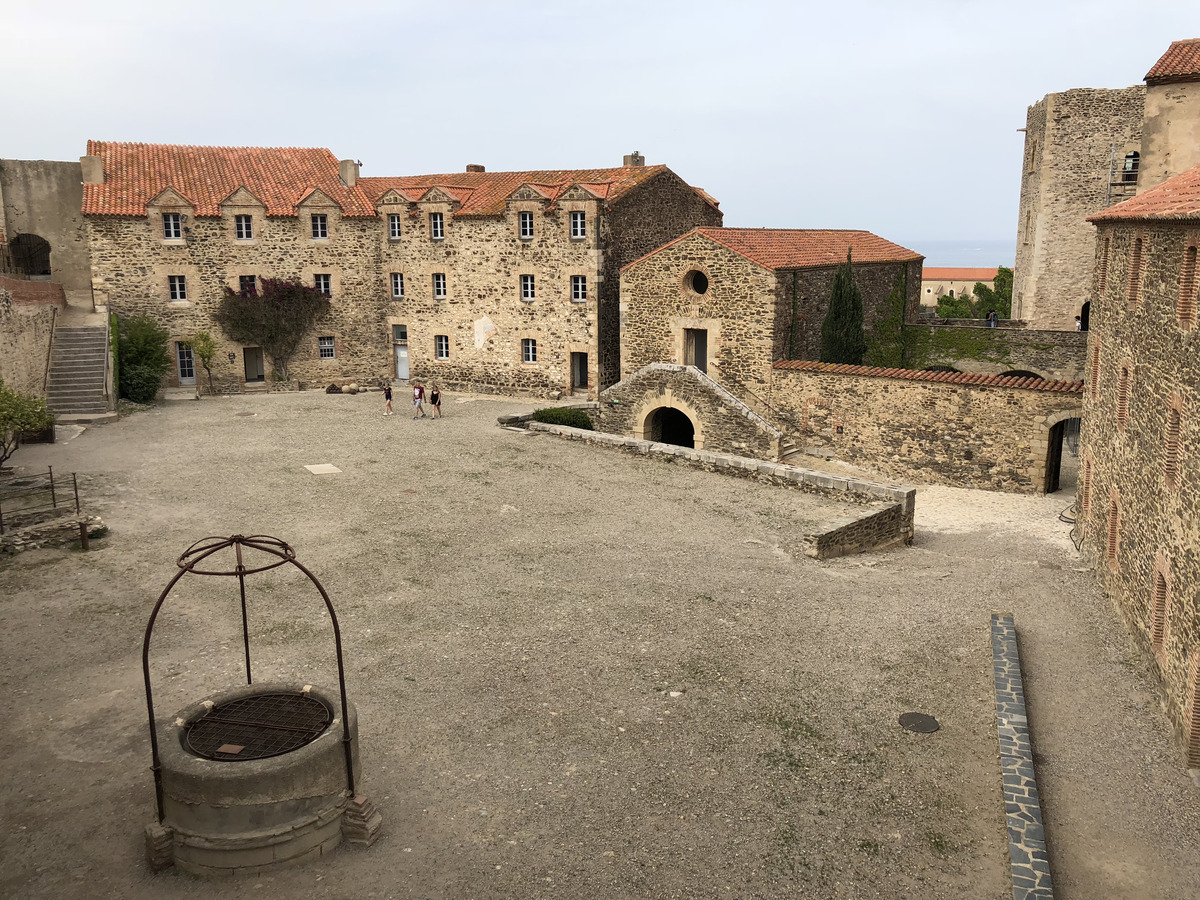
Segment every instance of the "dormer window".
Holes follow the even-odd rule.
[[[443,213],[439,212],[429,214],[430,239],[435,240],[444,240],[444,220]]]
[[[311,223],[312,239],[328,239],[328,223],[326,214],[313,214],[311,217]]]
[[[252,215],[240,214],[235,216],[235,236],[237,240],[252,240],[253,236]]]
[[[402,236],[402,231],[401,216],[398,214],[388,214],[388,236],[390,240],[399,240]]]
[[[532,212],[523,211],[518,213],[518,235],[521,240],[531,240],[534,236],[534,217]]]
[[[182,231],[181,214],[177,213],[164,213],[162,217],[163,223],[163,236],[165,240],[171,240],[182,239]]]
[[[570,236],[572,240],[582,240],[586,238],[586,216],[584,212],[580,211],[574,211],[570,213]]]

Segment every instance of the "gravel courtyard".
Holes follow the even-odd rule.
[[[52,446],[27,445],[9,462],[21,468],[79,473],[84,503],[112,529],[92,554],[53,549],[0,558],[1,754],[9,770],[0,790],[0,896],[18,898],[454,898],[1011,898],[995,734],[988,613],[1012,610],[1017,620],[1054,877],[1060,900],[1200,897],[1200,790],[1182,767],[1146,671],[1057,517],[1071,501],[932,487],[919,491],[914,547],[820,563],[792,553],[804,523],[837,514],[836,508],[792,491],[495,426],[496,415],[532,408],[509,399],[446,396],[443,422],[383,417],[381,397],[305,393],[166,403]],[[379,843],[265,877],[215,884],[146,870],[141,841],[154,801],[140,659],[145,620],[178,555],[198,537],[261,532],[287,540],[328,589],[342,624],[349,696],[359,707],[364,789],[385,816]],[[241,678],[240,624],[232,580],[208,579],[165,609],[151,654],[159,712],[165,715]],[[315,596],[281,570],[249,579],[256,682],[278,675],[334,686],[331,633]],[[943,728],[932,736],[907,733],[895,721],[906,710],[935,714]],[[303,466],[331,462],[341,474],[311,475]]]

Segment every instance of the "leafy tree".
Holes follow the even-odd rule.
[[[118,339],[119,375],[119,393],[121,397],[139,403],[148,403],[153,401],[161,384],[162,378],[171,368],[172,362],[168,352],[169,332],[149,316],[140,315],[121,320]]]
[[[199,331],[186,344],[191,348],[194,354],[206,371],[210,389],[210,393],[216,393],[213,385],[211,368],[217,352],[217,346],[211,335],[205,331]]]
[[[969,294],[963,293],[956,297],[948,295],[944,295],[938,298],[936,312],[937,316],[944,319],[962,319],[981,318],[985,313],[981,313],[978,305]]]
[[[25,395],[8,388],[0,379],[0,466],[19,448],[21,434],[42,431],[53,425],[53,418],[47,407],[45,400]]]
[[[213,317],[231,340],[245,344],[260,346],[271,358],[274,367],[285,381],[288,376],[288,363],[301,341],[319,320],[328,314],[330,306],[328,297],[314,287],[281,279],[263,278],[260,291],[235,292],[227,287]]]
[[[848,250],[846,262],[839,266],[835,274],[829,307],[822,328],[822,340],[820,361],[856,365],[861,365],[867,348],[863,327],[863,310],[861,293],[854,282],[852,264],[851,251]]]
[[[905,272],[901,272],[897,277],[868,338],[865,362],[870,365],[892,368],[906,368],[910,362],[909,331],[905,326],[907,307],[907,278]]]
[[[973,289],[976,300],[976,306],[981,315],[986,315],[988,311],[994,310],[1000,318],[1011,318],[1012,295],[1014,274],[1012,269],[1000,266],[994,281],[994,289],[981,282],[977,282]]]

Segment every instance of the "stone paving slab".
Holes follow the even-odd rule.
[[[1014,900],[1053,900],[1053,891],[1027,719],[1015,624],[1012,614],[994,614],[991,618],[996,714],[1001,772]]]

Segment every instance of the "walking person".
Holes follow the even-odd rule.
[[[385,409],[384,416],[389,416],[393,415],[393,399],[392,388],[390,384],[385,384],[383,392],[384,393]]]
[[[425,390],[423,385],[419,382],[413,383],[413,406],[417,414],[413,418],[414,420],[427,416],[423,408],[425,397]]]
[[[441,395],[438,387],[435,382],[431,387],[431,391],[429,397],[429,404],[432,418],[437,419],[442,418],[441,407]]]

